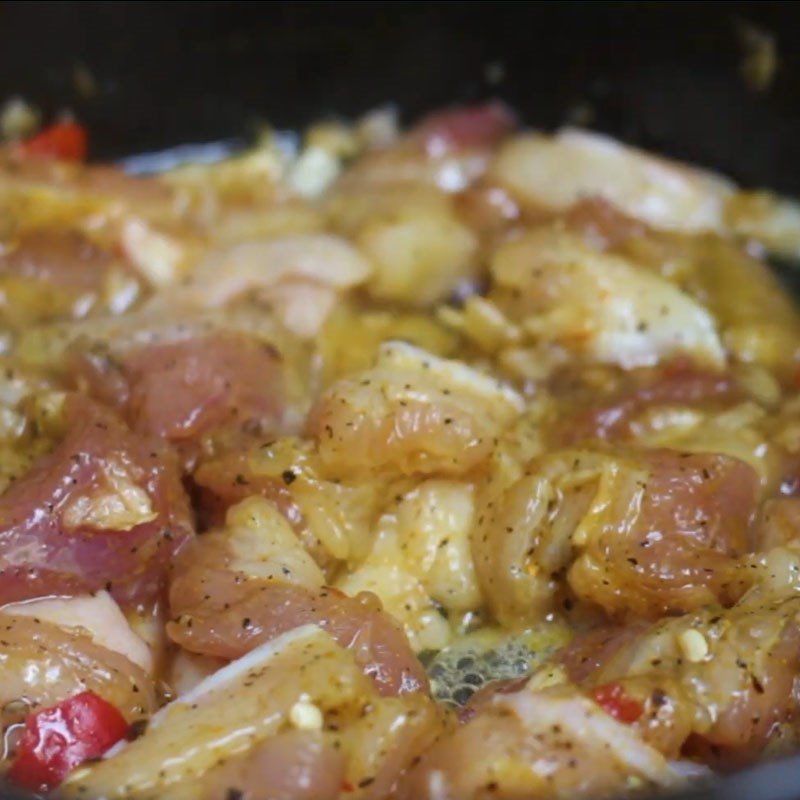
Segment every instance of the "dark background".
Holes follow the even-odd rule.
[[[407,118],[445,104],[499,94],[531,124],[552,128],[584,106],[593,109],[592,125],[638,143],[724,170],[749,185],[762,184],[800,195],[800,3],[742,3],[306,2],[286,3],[180,2],[0,2],[0,101],[16,93],[52,113],[68,107],[92,129],[92,157],[112,157],[179,144],[250,134],[258,121],[268,120],[281,127],[295,127],[328,114],[353,115],[388,101],[396,102]],[[742,22],[770,31],[778,43],[779,65],[773,86],[762,94],[749,89],[740,74]],[[87,98],[76,88],[76,71],[91,74],[94,93]],[[495,86],[487,84],[486,69],[491,63],[502,64],[506,78]]]
[[[19,94],[51,115],[68,108],[90,127],[94,158],[113,158],[185,143],[250,136],[261,121],[289,129],[331,114],[354,115],[391,100],[408,119],[438,106],[496,96],[508,101],[528,124],[551,128],[590,108],[590,125],[636,143],[720,169],[748,185],[765,185],[800,196],[800,3],[427,2],[330,2],[283,3],[185,2],[0,2],[0,102]],[[800,760],[792,759],[751,769],[715,787],[685,795],[693,800],[790,800],[800,797]],[[764,93],[750,90],[741,76],[741,25],[752,23],[776,38],[779,60],[774,83]],[[495,85],[487,81],[487,66],[501,64],[506,77]]]

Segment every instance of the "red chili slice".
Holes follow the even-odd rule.
[[[624,688],[619,683],[611,683],[596,688],[592,694],[594,700],[610,715],[621,722],[630,724],[638,720],[644,711],[642,703],[637,700],[626,695]]]
[[[70,121],[62,121],[49,126],[20,145],[20,152],[27,156],[73,161],[82,161],[86,159],[88,148],[88,137],[86,129],[78,123]]]
[[[25,722],[25,729],[7,777],[22,787],[35,791],[47,791],[60,784],[70,771],[87,760],[101,756],[113,745],[125,737],[129,726],[118,709],[92,692],[87,690],[56,705],[28,715]]]

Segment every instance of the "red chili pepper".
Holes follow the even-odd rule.
[[[70,771],[86,760],[99,757],[127,734],[128,726],[123,716],[115,707],[92,692],[86,690],[54,706],[29,714],[25,721],[25,729],[8,774],[9,778],[22,787],[35,791],[46,791],[60,784]]]
[[[85,128],[77,123],[70,121],[63,121],[51,125],[29,139],[21,143],[19,147],[21,153],[29,157],[47,158],[71,161],[82,161],[86,158],[88,147],[88,136]]]
[[[619,683],[609,683],[595,689],[592,694],[594,699],[606,712],[619,721],[626,723],[632,723],[638,720],[644,712],[644,708],[641,702],[626,695],[624,688]]]

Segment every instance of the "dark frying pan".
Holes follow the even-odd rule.
[[[800,4],[773,2],[702,3],[620,2],[518,3],[284,2],[0,2],[0,101],[19,94],[51,114],[70,108],[91,129],[92,158],[111,159],[181,144],[249,136],[263,120],[288,129],[333,114],[353,115],[391,100],[410,118],[443,105],[498,95],[519,111],[525,123],[549,128],[566,121],[580,122],[637,144],[724,171],[747,186],[765,186],[800,196]],[[687,800],[793,800],[800,797],[800,756],[751,768],[712,786],[682,796]],[[757,90],[743,76],[746,40],[754,28],[773,37],[777,50],[777,69],[768,87]]]

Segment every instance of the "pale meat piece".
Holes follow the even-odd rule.
[[[499,247],[492,258],[491,272],[497,288],[493,296],[536,342],[562,348],[574,358],[592,363],[617,364],[624,368],[651,366],[678,356],[685,356],[710,369],[721,370],[726,358],[715,320],[705,307],[675,284],[631,260],[593,248],[581,237],[556,224],[528,232]]]
[[[573,675],[589,688],[618,683],[626,695],[641,704],[642,714],[633,724],[645,739],[671,758],[685,751],[711,764],[729,767],[756,759],[778,727],[791,721],[799,708],[793,686],[800,662],[799,598],[783,589],[783,593],[771,596],[754,589],[731,609],[712,608],[674,619],[665,619],[649,627],[609,632],[601,652],[593,634],[577,639],[562,657]]]
[[[491,159],[493,146],[514,126],[514,119],[501,104],[492,103],[481,106],[451,109],[434,114],[396,141],[370,148],[342,175],[325,196],[325,206],[332,225],[353,238],[355,244],[371,262],[374,270],[365,288],[371,298],[380,302],[417,307],[431,307],[480,282],[479,238],[461,218],[457,211],[461,193],[481,177]]]
[[[573,386],[555,387],[554,391],[559,398],[576,407],[572,414],[568,409],[558,421],[553,437],[557,444],[570,445],[594,439],[616,442],[634,439],[637,419],[652,409],[662,407],[715,408],[729,404],[742,396],[742,391],[732,374],[697,369],[686,359],[665,364],[654,374],[650,371],[631,371],[608,398],[594,388],[581,387],[577,392]]]
[[[345,758],[332,739],[319,731],[291,730],[277,734],[244,754],[235,756],[210,769],[197,781],[185,783],[171,793],[170,797],[185,797],[194,800],[218,800],[234,795],[241,800],[338,800],[345,780]]]
[[[508,626],[519,620],[532,620],[551,609],[563,589],[560,579],[565,576],[569,587],[579,598],[596,603],[612,616],[656,618],[669,613],[692,610],[713,601],[735,601],[737,586],[733,579],[738,557],[748,551],[758,492],[758,479],[752,467],[728,456],[659,450],[618,453],[573,450],[549,454],[529,465],[524,476],[501,496],[487,500],[482,523],[472,541],[478,577],[495,614]]]
[[[227,427],[254,434],[272,431],[280,426],[284,391],[283,371],[280,352],[269,344],[243,334],[220,332],[172,342],[135,348],[112,357],[89,350],[78,357],[78,374],[89,382],[89,387],[99,398],[120,408],[133,429],[180,444],[198,440],[204,434]]]
[[[310,339],[316,335],[344,292],[364,282],[372,272],[370,262],[345,239],[328,234],[297,234],[257,241],[248,241],[211,251],[195,267],[186,281],[168,291],[157,295],[149,302],[149,309],[156,313],[170,313],[177,309],[207,309],[225,306],[242,297],[253,296],[272,311],[288,330],[300,337]]]
[[[163,585],[169,557],[193,534],[191,514],[174,457],[154,440],[132,434],[114,414],[75,394],[66,399],[65,414],[67,434],[51,453],[43,457],[0,496],[0,601],[4,603],[57,593],[73,593],[106,589],[119,601],[127,604],[155,599]]]
[[[10,233],[18,237],[43,229],[66,227],[85,232],[124,265],[130,277],[143,287],[162,288],[173,284],[182,276],[197,243],[196,230],[189,226],[186,205],[182,198],[158,177],[141,178],[128,175],[117,167],[78,164],[49,158],[9,158],[0,153],[0,215]]]
[[[114,262],[113,255],[95,246],[88,238],[73,230],[44,230],[30,232],[0,251],[0,276],[10,276],[49,284],[68,290],[96,292],[100,290],[105,273]]]
[[[76,208],[86,211],[79,201],[86,203],[103,199],[117,203],[123,202],[141,212],[148,209],[155,215],[162,215],[173,203],[173,192],[167,184],[157,177],[140,177],[130,175],[118,167],[105,165],[88,165],[48,159],[22,158],[0,153],[0,197],[15,190],[48,190],[65,202],[71,200]]]
[[[602,197],[630,215],[657,227],[690,231],[722,230],[725,207],[734,190],[733,184],[718,176],[626,146],[606,136],[575,129],[563,129],[553,136],[525,134],[508,141],[501,150],[491,170],[492,176],[524,200],[546,209],[565,210],[583,198]]]
[[[83,691],[89,690],[116,706],[130,723],[151,713],[157,708],[153,679],[139,666],[120,653],[97,642],[85,631],[75,628],[65,628],[43,619],[11,614],[2,609],[0,613],[0,701],[3,707],[2,722],[6,725],[17,722],[28,712],[51,706]]]
[[[449,643],[452,633],[447,617],[479,610],[483,604],[472,562],[470,536],[474,523],[474,505],[472,487],[453,481],[430,480],[422,483],[410,493],[396,497],[396,507],[381,516],[375,526],[372,549],[364,561],[334,584],[351,596],[363,591],[372,592],[378,596],[388,612],[401,623],[415,651],[440,650]]]
[[[419,121],[409,134],[410,139],[423,142],[427,152],[434,157],[445,152],[461,150],[472,147],[489,147],[495,145],[514,130],[516,121],[512,112],[505,106],[496,101],[482,105],[458,107],[433,113]]]
[[[60,627],[88,635],[98,645],[121,654],[149,674],[153,672],[153,656],[148,646],[133,630],[118,606],[106,591],[99,591],[91,595],[82,595],[71,597],[41,599],[9,604],[0,608],[0,612],[10,616],[31,618],[37,623],[44,621]]]
[[[458,361],[441,359],[421,349],[399,342],[390,342],[381,347],[375,368],[336,383],[325,392],[310,413],[307,430],[319,443],[319,454],[326,467],[336,476],[363,475],[376,471],[398,474],[423,473],[462,474],[488,456],[496,438],[522,412],[523,400],[512,388]]]
[[[448,109],[425,118],[406,135],[384,146],[378,146],[364,154],[343,176],[342,183],[346,185],[354,184],[360,187],[383,186],[400,183],[428,184],[447,192],[459,191],[484,174],[491,160],[494,146],[515,127],[515,119],[508,109],[497,102],[478,106]]]
[[[398,797],[404,800],[514,800],[520,798],[591,798],[616,796],[632,788],[653,790],[681,784],[681,778],[659,752],[647,744],[626,725],[615,720],[598,706],[575,689],[567,686],[540,691],[518,686],[495,694],[480,704],[472,717],[452,734],[443,738],[432,747],[401,781]]]
[[[342,776],[337,788],[358,800],[383,798],[406,766],[426,748],[443,728],[443,720],[430,699],[420,694],[402,698],[381,698],[368,678],[357,668],[352,653],[337,645],[330,635],[308,624],[259,647],[220,670],[155,714],[143,736],[111,752],[102,762],[76,770],[62,790],[66,797],[94,796],[136,798],[157,797],[181,798],[203,796],[202,792],[229,778],[247,782],[225,788],[281,800],[309,798],[309,780],[321,797],[331,796],[333,776]],[[283,794],[263,795],[266,791],[282,789]],[[175,754],[165,763],[164,752]],[[261,787],[249,781],[265,780]]]
[[[75,319],[103,311],[123,312],[137,297],[141,288],[134,273],[126,265],[124,260],[109,247],[100,247],[82,232],[64,227],[35,229],[3,242],[0,234],[0,286],[2,290],[0,313],[5,324],[17,327],[59,319]]]
[[[202,462],[192,477],[198,488],[197,501],[205,526],[222,526],[225,512],[234,503],[255,495],[260,495],[270,500],[286,518],[309,552],[321,567],[331,570],[340,562],[356,563],[367,555],[373,543],[373,527],[385,502],[396,494],[390,485],[373,481],[343,481],[327,474],[312,441],[293,437],[281,437],[239,448]]]
[[[192,652],[229,659],[238,657],[284,633],[310,623],[327,630],[341,646],[352,649],[356,662],[374,681],[383,696],[427,690],[427,679],[400,626],[383,610],[377,597],[365,592],[353,597],[322,584],[322,575],[295,537],[279,513],[254,515],[259,506],[248,501],[230,510],[226,529],[202,535],[177,557],[170,587],[170,609],[174,619],[166,626],[171,639]],[[275,527],[280,528],[280,547],[275,547]],[[267,505],[260,498],[254,503]]]

